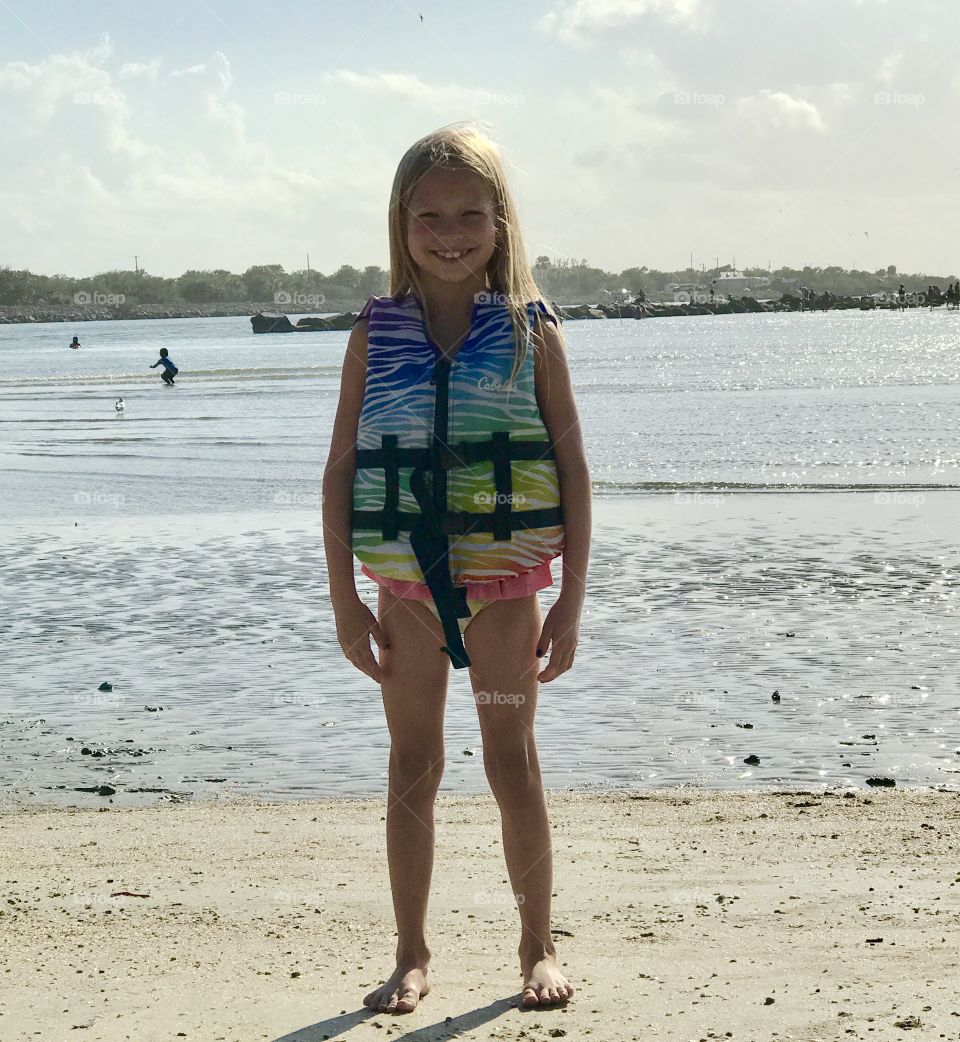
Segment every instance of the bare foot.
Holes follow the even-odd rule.
[[[426,977],[427,966],[425,962],[422,966],[399,965],[388,980],[364,997],[364,1005],[376,1011],[391,1013],[409,1013],[415,1009],[421,997],[426,996],[430,990]]]
[[[559,1005],[566,1003],[575,991],[559,969],[554,955],[543,953],[537,961],[525,961],[521,956],[521,970],[524,982],[520,1006],[526,1007]]]

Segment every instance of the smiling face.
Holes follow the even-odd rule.
[[[445,284],[472,280],[481,288],[486,284],[485,270],[495,251],[496,243],[495,203],[492,192],[474,171],[463,169],[447,169],[434,167],[419,180],[412,194],[405,224],[409,251],[424,280],[437,279]]]

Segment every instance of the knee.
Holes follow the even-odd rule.
[[[413,749],[401,749],[392,745],[390,756],[390,787],[396,795],[406,801],[426,799],[433,801],[439,788],[444,769],[444,758],[442,747],[432,755],[421,748]]]
[[[487,741],[484,745],[484,769],[492,791],[499,803],[501,797],[524,798],[531,793],[535,793],[541,786],[540,770],[535,746],[531,738],[523,741],[495,742]]]

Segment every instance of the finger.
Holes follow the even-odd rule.
[[[355,667],[368,675],[378,683],[382,682],[383,675],[379,665],[373,655],[369,642],[369,634],[364,633],[361,638],[346,649],[346,656]]]
[[[569,669],[573,659],[572,653],[560,647],[555,647],[547,664],[545,669],[539,674],[537,679],[543,683],[547,683],[556,678]]]
[[[370,628],[370,633],[380,650],[389,649],[389,643],[384,632],[375,618],[373,617]]]
[[[378,683],[382,683],[383,675],[382,670],[374,656],[367,640],[359,647],[359,668]]]
[[[537,657],[542,657],[546,656],[552,640],[552,625],[548,618],[544,623],[536,645],[536,653]]]

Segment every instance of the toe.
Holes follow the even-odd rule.
[[[396,1005],[396,1012],[411,1012],[416,1006],[418,1002],[419,996],[415,988],[407,987],[403,992]]]
[[[530,1007],[539,1005],[540,1000],[536,988],[531,985],[526,985],[523,991],[522,998],[522,1005]]]

